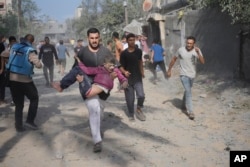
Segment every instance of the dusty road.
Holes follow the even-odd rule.
[[[125,113],[126,109],[123,93],[116,93],[116,88],[112,91],[111,96],[107,101],[104,115],[103,126],[104,132],[103,151],[95,155],[92,151],[92,144],[88,122],[88,114],[85,106],[78,91],[77,83],[62,93],[58,93],[51,88],[46,88],[42,73],[42,70],[37,70],[34,78],[40,95],[39,108],[36,123],[40,126],[40,130],[36,131],[29,131],[19,134],[16,133],[14,127],[14,108],[8,104],[0,106],[1,117],[0,118],[0,167],[28,167],[32,166],[41,167],[81,167],[85,166],[100,167],[143,167],[185,167],[224,167],[229,166],[229,150],[250,150],[250,88],[248,84],[233,80],[221,78],[217,79],[215,78],[211,79],[205,74],[199,74],[195,82],[193,89],[193,101],[196,117],[194,121],[188,119],[180,108],[183,89],[178,76],[177,66],[173,77],[168,80],[161,79],[156,85],[152,84],[150,80],[153,74],[146,70],[146,77],[144,80],[144,87],[146,95],[145,106],[143,110],[146,115],[147,119],[144,123],[138,120],[134,122],[129,122]],[[24,116],[26,117],[28,104],[26,100]],[[55,70],[57,81],[61,78],[56,69]],[[71,67],[71,60],[68,61],[67,70]],[[7,89],[7,100],[10,101],[10,97]],[[162,77],[161,72],[159,72],[159,77]]]

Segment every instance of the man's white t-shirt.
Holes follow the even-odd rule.
[[[180,75],[182,75],[187,76],[191,78],[195,78],[196,74],[196,65],[198,56],[197,52],[193,49],[189,51],[185,48],[187,47],[180,47],[177,52],[176,57],[180,59]],[[202,56],[201,50],[200,53]]]

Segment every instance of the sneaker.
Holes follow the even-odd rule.
[[[25,126],[33,130],[38,130],[38,126],[36,124],[27,122],[26,121]]]
[[[145,121],[146,119],[146,118],[142,111],[140,111],[142,110],[138,108],[136,112],[135,111],[136,118],[140,120],[141,121]]]
[[[103,151],[102,150],[102,142],[99,142],[95,144],[93,148],[93,152],[95,153]]]
[[[189,119],[194,120],[195,116],[193,112],[190,112],[189,115],[188,113]]]

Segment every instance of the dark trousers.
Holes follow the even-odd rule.
[[[15,125],[16,129],[21,128],[22,128],[23,124],[22,120],[23,118],[23,111],[25,96],[29,99],[30,102],[28,110],[28,114],[27,117],[26,122],[34,123],[35,118],[37,114],[37,113],[39,98],[37,89],[33,82],[28,83],[24,83],[20,82],[10,81],[10,88],[13,100],[15,104]]]
[[[135,94],[136,92],[137,100],[137,107],[142,108],[144,103],[145,97],[143,86],[143,83],[142,82],[138,82],[132,85],[129,85],[128,88],[125,89],[124,94],[125,92],[125,97],[128,110],[129,113],[128,113],[130,117],[133,116],[134,116],[134,108]]]
[[[163,61],[159,61],[161,62],[153,62],[153,66],[154,72],[153,70],[154,80],[158,79],[157,78],[157,77],[156,67],[158,64],[161,69],[166,80],[167,76],[167,72],[166,71],[165,62]]]
[[[0,101],[3,101],[5,98],[5,78],[4,71],[1,75],[0,73]]]
[[[91,87],[91,82],[88,76],[77,66],[76,66],[72,68],[69,73],[64,76],[60,82],[60,85],[62,89],[66,89],[67,88],[71,85],[75,83],[76,79],[76,76],[79,75],[83,75],[84,77],[83,81],[79,84],[79,88],[81,95],[84,99],[86,98],[86,94]]]

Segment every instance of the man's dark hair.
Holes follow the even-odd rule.
[[[83,42],[83,40],[82,39],[78,39],[77,42]]]
[[[126,38],[126,34],[125,33],[122,37],[123,38],[121,39]]]
[[[89,30],[88,28],[87,35],[88,37],[90,33],[96,33],[100,34],[99,30],[96,28],[90,28]]]
[[[113,32],[112,37],[119,38],[119,33],[117,32]]]
[[[133,38],[135,38],[135,34],[131,33],[129,33],[126,37],[127,42],[128,40],[128,39],[132,37]]]
[[[16,41],[16,37],[12,36],[9,36],[8,41],[9,39],[9,43],[10,42]]]
[[[189,36],[185,39],[189,40],[193,40],[195,44],[196,40],[195,37],[191,36]]]
[[[31,34],[27,34],[24,38],[25,41],[32,43],[34,42],[34,36]]]

